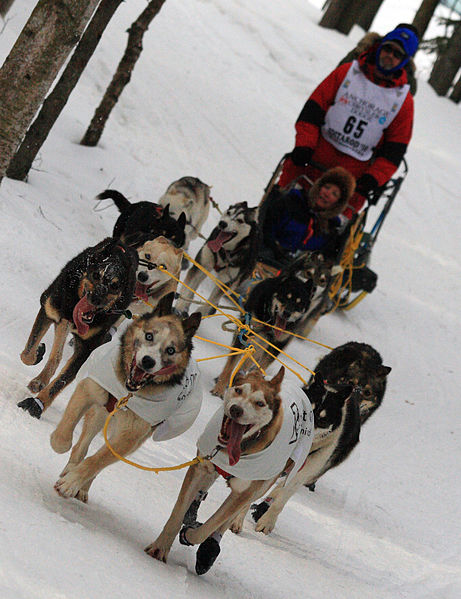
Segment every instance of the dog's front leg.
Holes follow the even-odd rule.
[[[76,497],[82,488],[94,479],[104,468],[117,461],[117,458],[105,444],[94,454],[72,468],[55,483],[55,490],[64,497]],[[152,429],[149,423],[140,418],[130,410],[118,412],[113,418],[115,429],[108,440],[113,450],[123,457],[131,453],[141,446],[151,433]]]
[[[270,496],[273,500],[265,513],[258,518],[255,530],[258,532],[262,532],[267,535],[271,533],[274,528],[279,515],[288,501],[301,486],[313,484],[322,474],[328,470],[329,459],[334,449],[330,446],[318,450],[309,456],[303,466],[288,484],[279,484]]]
[[[87,419],[88,411],[94,403],[101,407],[107,402],[108,394],[103,388],[90,378],[86,378],[79,383],[71,397],[60,421],[50,437],[50,443],[54,451],[58,453],[65,453],[70,449],[74,430],[77,424],[86,412],[83,429],[78,445],[89,445],[92,439],[100,429],[95,430],[94,416]],[[90,435],[91,437],[87,443],[86,440]]]
[[[27,365],[34,365],[40,362],[45,351],[45,345],[40,343],[40,342],[54,321],[47,316],[44,308],[42,305],[33,324],[31,332],[27,341],[25,347],[20,356],[22,362]]]
[[[250,507],[251,503],[263,495],[272,485],[274,481],[270,479],[265,486],[258,490],[257,496],[256,496],[240,510],[240,512],[227,523],[227,528],[229,528],[233,533],[238,534],[242,531],[245,517]]]
[[[29,390],[36,394],[40,391],[47,385],[54,374],[62,358],[64,345],[70,328],[70,324],[67,320],[63,319],[59,323],[55,323],[55,328],[53,344],[48,360],[45,366],[38,376],[31,380],[28,386]]]
[[[182,525],[184,517],[192,502],[200,491],[206,491],[216,479],[217,475],[213,465],[209,460],[190,466],[187,472],[184,480],[177,500],[171,514],[162,531],[155,541],[145,548],[146,553],[158,560],[166,563],[172,544]]]
[[[245,508],[248,509],[250,503],[258,498],[273,484],[273,480],[269,481],[243,481],[239,479],[231,479],[231,484],[234,484],[230,494],[214,514],[203,524],[196,528],[187,530],[186,539],[190,544],[201,544],[209,537],[216,532],[223,534],[237,514]]]
[[[80,368],[87,359],[91,352],[85,344],[77,337],[75,337],[75,348],[74,352],[56,378],[51,381],[48,385],[37,394],[37,398],[42,402],[45,410],[51,405],[55,398],[69,383],[73,381]]]

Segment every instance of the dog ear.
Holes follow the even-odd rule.
[[[162,212],[162,219],[167,219],[165,218],[169,217],[169,209],[170,205],[169,203],[165,205]]]
[[[186,224],[187,218],[185,213],[183,212],[181,212],[181,213],[177,220],[177,223],[180,228],[184,229]]]
[[[157,305],[153,313],[158,317],[168,315],[172,313],[172,306],[175,295],[175,292],[170,292],[161,298]]]
[[[392,368],[387,366],[381,365],[376,370],[376,376],[383,379],[391,372]]]
[[[182,320],[182,326],[185,333],[191,339],[195,334],[200,324],[202,316],[200,312],[195,312],[188,317]]]
[[[284,366],[281,366],[281,367],[276,375],[271,379],[270,384],[276,394],[280,391],[280,387],[283,379],[284,378],[285,370]]]

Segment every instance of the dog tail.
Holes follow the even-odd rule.
[[[107,189],[102,192],[96,196],[96,199],[112,199],[119,210],[122,213],[128,209],[131,205],[128,199],[121,193],[115,190]]]

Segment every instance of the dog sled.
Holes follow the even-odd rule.
[[[375,191],[372,198],[375,205],[379,199],[383,207],[373,224],[369,226],[368,219],[370,203],[350,221],[340,238],[336,261],[336,275],[332,277],[329,289],[329,312],[336,309],[349,310],[353,308],[376,288],[378,275],[369,267],[372,251],[385,220],[388,215],[408,171],[408,166],[404,158],[398,171],[385,185]],[[290,268],[285,264],[262,260],[257,263],[251,278],[251,283],[255,283],[267,277],[278,276],[283,269]],[[260,224],[264,219],[266,202],[270,201],[275,184],[281,172],[284,162],[290,154],[285,154],[278,164],[264,191],[260,204]],[[320,170],[326,170],[319,164],[312,165]]]

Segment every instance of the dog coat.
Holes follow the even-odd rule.
[[[307,397],[300,387],[290,381],[286,380],[282,384],[281,392],[283,411],[283,422],[278,434],[269,446],[257,453],[246,455],[242,454],[238,462],[233,466],[229,466],[229,458],[225,449],[221,449],[211,460],[218,468],[234,476],[244,480],[269,480],[279,475],[283,470],[289,457],[294,461],[294,465],[288,477],[288,481],[301,468],[309,452],[313,440],[314,420],[312,407]],[[221,406],[208,423],[204,431],[197,441],[197,446],[201,455],[211,455],[218,444],[217,440],[221,427],[225,408]]]
[[[178,436],[190,428],[200,411],[203,395],[198,366],[194,359],[190,358],[189,363],[180,384],[164,387],[160,393],[151,392],[141,389],[128,400],[126,407],[153,426],[157,426],[152,437],[155,441],[162,441]],[[85,376],[92,379],[118,400],[128,395],[128,390],[119,380],[116,374],[116,368],[119,358],[120,344],[114,339],[109,343],[101,346],[92,353],[86,363]]]

